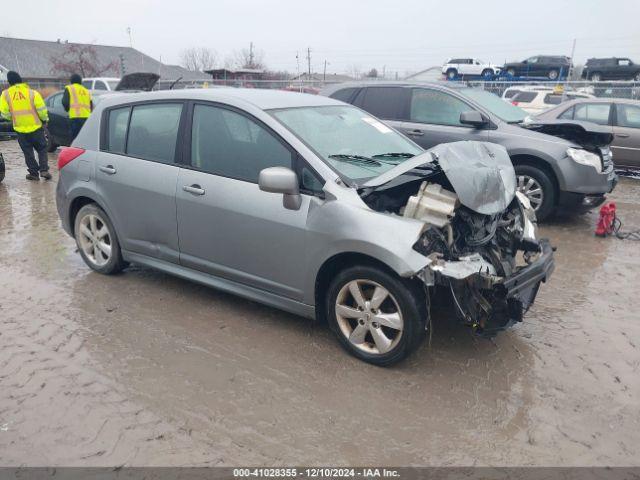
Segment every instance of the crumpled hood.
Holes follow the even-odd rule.
[[[501,212],[507,208],[514,198],[516,190],[516,180],[514,168],[505,148],[499,145],[485,142],[467,141],[441,144],[428,150],[422,154],[412,158],[364,184],[363,187],[378,187],[407,172],[419,166],[429,163],[436,163],[444,173],[454,189],[461,203],[467,207],[481,214],[492,215]]]
[[[594,123],[574,120],[550,119],[533,118],[521,124],[522,128],[565,139],[585,148],[594,147],[604,147],[609,145],[613,140],[613,136],[610,127],[602,126]]]

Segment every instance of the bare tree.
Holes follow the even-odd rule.
[[[352,64],[347,66],[345,71],[347,75],[355,79],[359,79],[362,77],[361,68],[358,64]]]
[[[218,56],[215,50],[205,47],[191,47],[181,51],[180,56],[180,64],[185,68],[191,71],[203,71],[212,69],[216,67]]]
[[[237,68],[252,69],[266,69],[264,59],[265,55],[263,50],[255,50],[251,44],[250,48],[246,48],[235,52],[235,64]]]
[[[371,78],[378,78],[379,75],[377,70],[376,68],[372,68],[366,75],[366,77]]]
[[[63,52],[58,56],[51,57],[52,66],[51,73],[58,75],[70,75],[74,73],[78,73],[83,77],[89,77],[100,76],[106,72],[111,71],[117,71],[118,63],[114,60],[107,64],[100,64],[96,50],[92,45],[67,44]]]

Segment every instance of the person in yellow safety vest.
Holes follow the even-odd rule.
[[[47,143],[43,127],[48,121],[48,113],[44,101],[39,93],[28,86],[17,72],[9,71],[6,76],[10,87],[2,92],[0,96],[0,115],[4,118],[13,122],[13,129],[17,134],[19,144],[23,152],[28,170],[27,179],[37,181],[41,177],[46,180],[53,178],[49,172],[47,152]],[[34,149],[38,155],[38,161],[35,160]]]
[[[90,92],[82,84],[82,80],[81,76],[77,74],[73,74],[70,78],[70,84],[65,86],[65,90],[62,97],[62,104],[64,109],[68,112],[70,121],[71,139],[74,140],[91,113],[93,105]]]

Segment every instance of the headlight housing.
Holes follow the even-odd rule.
[[[593,167],[598,173],[602,173],[602,162],[599,156],[586,150],[582,149],[568,148],[567,151],[567,155],[573,160],[577,163]]]

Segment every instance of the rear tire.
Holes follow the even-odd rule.
[[[122,257],[120,246],[112,223],[104,211],[95,204],[87,204],[80,209],[76,216],[74,224],[74,235],[78,249],[85,263],[93,270],[106,275],[114,274],[120,272],[126,265]]]
[[[516,72],[515,69],[511,68],[510,68],[508,69],[507,70],[507,74],[512,77],[514,77],[516,76]]]
[[[554,80],[558,79],[559,75],[559,71],[555,69],[551,69],[548,73],[548,77],[550,80]]]
[[[406,280],[396,276],[378,267],[364,265],[350,267],[338,273],[329,286],[326,296],[326,308],[329,325],[345,349],[354,356],[373,365],[386,366],[396,363],[410,355],[420,344],[424,337],[426,317],[424,293]],[[361,292],[359,301],[351,292]]]
[[[447,70],[446,75],[449,80],[454,80],[456,79],[458,75],[458,71],[457,70],[452,68],[452,69]]]
[[[494,75],[494,71],[491,69],[485,69],[484,71],[483,69],[481,76],[484,78],[490,78]]]
[[[517,189],[526,195],[529,199],[535,211],[538,221],[543,221],[548,218],[553,213],[556,203],[556,193],[554,184],[547,173],[541,169],[531,165],[521,164],[514,166],[516,175],[517,185]]]

